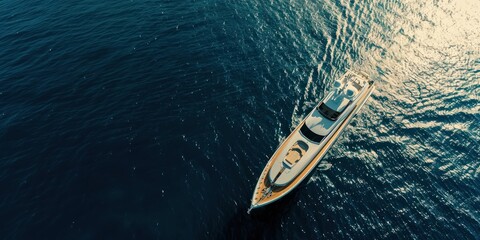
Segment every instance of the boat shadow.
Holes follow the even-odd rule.
[[[281,221],[286,214],[290,211],[295,201],[296,202],[299,189],[295,189],[295,190],[276,202],[263,207],[254,209],[249,213],[247,213],[248,208],[244,207],[240,207],[234,215],[226,224],[218,239],[273,239],[281,237],[281,232],[279,230],[281,226]]]
[[[333,164],[325,161],[323,167],[311,172],[303,182],[291,192],[277,201],[263,207],[252,209],[250,213],[247,213],[248,209],[246,206],[237,208],[235,214],[228,220],[223,229],[218,235],[217,239],[282,239],[281,223],[284,216],[290,216],[293,206],[298,200],[300,195],[304,190],[314,175],[329,170]]]

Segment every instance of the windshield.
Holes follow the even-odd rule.
[[[300,131],[303,135],[303,136],[312,141],[315,142],[319,143],[324,137],[324,136],[319,135],[315,133],[311,130],[309,129],[305,123],[304,122],[300,130]]]
[[[334,110],[329,107],[324,103],[322,102],[317,108],[317,109],[322,115],[328,119],[333,121],[337,120],[341,113]]]

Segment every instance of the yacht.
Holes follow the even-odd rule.
[[[266,165],[256,185],[251,202],[250,210],[270,204],[282,198],[302,183],[318,165],[328,150],[333,144],[351,120],[359,111],[371,94],[374,89],[373,81],[370,81],[364,73],[349,71],[340,78],[333,82],[333,88],[283,142],[275,152]]]

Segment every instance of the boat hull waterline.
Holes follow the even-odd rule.
[[[345,108],[349,111],[341,114],[338,121],[333,123],[334,127],[323,137],[323,140],[318,143],[313,142],[306,138],[304,134],[300,134],[302,126],[306,128],[306,121],[310,118],[315,117],[318,109],[314,109],[294,130],[283,142],[275,152],[263,170],[257,183],[252,197],[250,210],[256,208],[268,205],[284,197],[303,182],[312,172],[321,161],[324,156],[352,119],[358,112],[365,103],[374,90],[374,86],[373,81],[368,81],[365,75],[360,75],[353,73],[348,73],[359,78],[363,78],[365,84],[358,92],[358,96],[356,96],[355,101],[349,102]],[[296,161],[302,163],[304,160],[304,166],[298,166],[297,173],[294,170],[296,162],[292,167],[290,157],[292,152],[297,155]],[[309,150],[313,151],[311,159],[302,159],[303,155]],[[298,142],[310,142],[305,150],[298,147]],[[284,177],[285,181],[280,181],[282,177],[283,172],[288,172],[291,176]],[[335,99],[334,94],[326,96]],[[282,185],[275,184],[279,181]],[[345,76],[341,79],[345,81]],[[353,107],[348,105],[352,103]],[[296,145],[292,144],[294,140]],[[276,167],[277,171],[273,172]],[[287,151],[290,146],[292,148]],[[280,171],[277,170],[280,166]],[[322,101],[319,106],[324,102]],[[328,120],[322,119],[324,121]]]

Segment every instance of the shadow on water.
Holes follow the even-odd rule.
[[[278,230],[281,225],[282,218],[290,212],[291,208],[296,201],[299,190],[298,188],[280,200],[264,207],[254,209],[248,214],[248,208],[238,208],[236,213],[234,215],[226,224],[218,239],[273,239],[278,238],[279,231]]]
[[[321,163],[321,167],[314,171],[311,172],[304,181],[291,192],[279,200],[273,203],[263,207],[254,209],[250,213],[247,213],[248,208],[242,207],[237,209],[235,213],[226,224],[223,230],[216,239],[280,239],[282,238],[280,230],[283,216],[290,216],[291,207],[298,201],[299,196],[308,183],[312,176],[320,171],[325,171],[331,169],[331,164],[325,161]]]

